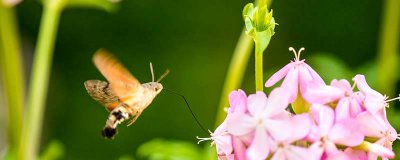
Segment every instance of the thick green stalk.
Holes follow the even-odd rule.
[[[24,85],[24,76],[21,53],[20,48],[20,43],[18,30],[15,11],[12,7],[5,6],[0,1],[0,64],[5,95],[6,104],[8,112],[8,145],[12,154],[18,149],[19,141],[21,132],[22,124],[22,111],[24,103]]]
[[[256,91],[263,91],[264,86],[263,83],[263,50],[261,49],[260,48],[259,42],[255,42],[255,81]]]
[[[216,124],[214,125],[218,126],[224,119],[226,115],[225,108],[226,107],[228,107],[228,99],[229,93],[233,90],[237,89],[241,85],[242,81],[253,47],[253,42],[252,38],[245,33],[245,29],[243,29],[243,30],[235,48],[228,70],[223,89],[220,100],[220,102],[217,115]]]
[[[378,54],[378,66],[377,70],[378,76],[377,75],[378,86],[379,90],[389,96],[393,96],[396,88],[397,74],[400,72],[397,70],[399,63],[398,47],[399,39],[399,31],[400,9],[400,0],[386,0],[384,11],[384,15],[381,28],[379,47]]]
[[[251,37],[246,34],[246,28],[244,28],[238,41],[231,60],[226,77],[220,100],[219,106],[217,111],[217,115],[215,123],[215,126],[219,126],[222,122],[226,116],[225,108],[228,107],[228,96],[231,91],[239,88],[242,82],[243,78],[253,47],[253,41]],[[266,0],[269,7],[272,1],[273,0]]]
[[[40,144],[43,115],[45,110],[45,104],[52,61],[54,47],[59,20],[62,10],[64,4],[64,0],[50,0],[44,3],[44,9],[42,17],[38,40],[35,52],[35,56],[33,62],[32,75],[30,83],[30,89],[28,99],[28,111],[23,132],[22,143],[25,145],[20,153],[25,155],[23,159],[36,159]]]

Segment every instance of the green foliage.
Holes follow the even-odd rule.
[[[354,75],[353,73],[347,65],[341,60],[335,56],[331,54],[327,53],[316,53],[311,55],[311,57],[307,58],[307,63],[315,70],[319,73],[326,83],[330,83],[331,80],[336,79],[344,79],[351,80]]]
[[[52,140],[45,149],[43,153],[42,154],[39,159],[42,160],[55,160],[60,159],[64,156],[65,152],[65,150],[64,146],[61,142],[57,140]]]
[[[197,146],[191,143],[182,141],[169,141],[161,139],[156,139],[151,141],[150,141],[140,146],[137,151],[137,154],[140,159],[155,160],[202,160],[203,154],[201,149]]]
[[[101,9],[106,11],[111,12],[115,11],[117,8],[117,3],[110,0],[68,0],[67,8],[68,7],[73,7],[73,8],[77,7],[88,8],[92,8]]]

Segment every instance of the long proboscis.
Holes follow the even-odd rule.
[[[186,97],[178,93],[168,89],[164,88],[163,90],[165,90],[169,92],[179,96],[180,97],[185,101],[186,105],[194,119],[200,128],[207,134],[209,134],[209,133],[203,126],[198,119],[194,113],[187,100],[188,99],[184,98]]]

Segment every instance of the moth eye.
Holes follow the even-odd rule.
[[[154,88],[155,92],[156,91],[160,90],[158,88]]]

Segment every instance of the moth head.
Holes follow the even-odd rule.
[[[146,88],[147,88],[152,91],[153,91],[157,94],[161,92],[163,89],[163,85],[161,83],[155,82],[148,82],[150,83],[146,83]]]

